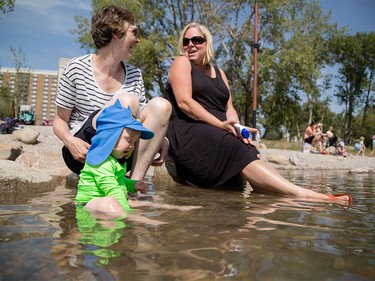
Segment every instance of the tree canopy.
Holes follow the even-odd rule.
[[[3,12],[3,14],[12,12],[14,8],[15,0],[0,0],[0,10],[2,14]]]
[[[334,124],[335,115],[329,109],[330,103],[337,100],[344,103],[349,97],[346,93],[352,87],[353,96],[358,96],[358,101],[353,101],[353,109],[348,105],[345,115],[345,124],[339,124],[349,141],[352,120],[347,116],[359,111],[367,113],[374,105],[374,99],[372,78],[374,50],[369,47],[370,41],[364,37],[353,38],[358,47],[345,53],[358,53],[360,46],[367,46],[361,56],[372,58],[372,63],[366,63],[366,75],[359,80],[349,80],[343,67],[339,72],[337,90],[341,93],[335,96],[329,95],[328,91],[332,88],[332,76],[322,74],[323,69],[334,64],[343,66],[345,62],[344,56],[340,59],[339,54],[344,46],[339,46],[340,38],[347,40],[352,37],[346,33],[345,29],[338,29],[336,24],[329,24],[329,14],[323,14],[319,0],[259,0],[259,42],[261,46],[261,51],[258,56],[257,115],[257,119],[266,130],[266,136],[279,138],[284,130],[300,138],[309,121],[325,122],[327,127]],[[146,88],[150,96],[163,95],[167,75],[170,63],[177,54],[177,42],[180,32],[187,23],[194,21],[207,26],[213,35],[215,53],[214,62],[226,72],[231,88],[234,105],[245,124],[250,125],[253,86],[254,8],[254,1],[230,0],[226,1],[208,0],[201,1],[181,0],[174,1],[168,0],[151,1],[145,0],[114,1],[92,0],[93,12],[107,4],[125,5],[136,15],[140,32],[140,42],[134,52],[131,63],[137,65],[143,72]],[[90,18],[76,17],[77,28],[71,32],[78,36],[77,40],[86,50],[94,51],[90,33]],[[366,108],[361,107],[361,101],[368,103]]]

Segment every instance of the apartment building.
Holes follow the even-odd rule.
[[[35,125],[41,125],[44,121],[48,121],[49,125],[53,123],[55,112],[55,104],[54,104],[58,90],[58,80],[66,65],[69,60],[68,58],[60,58],[58,68],[58,70],[44,70],[22,69],[18,70],[18,79],[16,69],[12,68],[8,68],[0,67],[0,87],[9,87],[11,94],[16,90],[17,84],[16,80],[20,79],[27,82],[23,82],[20,106],[24,106],[26,105],[31,106],[35,113]]]

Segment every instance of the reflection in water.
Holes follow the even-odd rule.
[[[118,242],[125,233],[125,221],[103,221],[95,219],[91,214],[82,207],[75,206],[76,222],[70,222],[69,232],[66,237],[57,243],[53,249],[52,253],[61,268],[67,265],[74,267],[78,267],[80,263],[100,280],[113,280],[110,274],[102,266],[108,264],[111,258],[120,256],[119,252],[110,247]],[[67,206],[62,206],[68,211],[65,215],[61,213],[62,217],[61,226],[68,225],[63,219],[68,218],[69,206],[71,209],[72,205],[70,202]],[[81,256],[81,261],[77,258]]]
[[[217,280],[375,280],[375,228],[374,224],[375,174],[349,174],[320,171],[282,171],[284,176],[304,187],[327,193],[351,193],[355,202],[348,208],[332,203],[304,201],[299,199],[252,193],[250,186],[241,192],[229,190],[202,189],[186,186],[154,186],[151,195],[132,202],[143,220],[129,220],[114,222],[99,221],[89,217],[77,215],[73,203],[74,191],[59,188],[24,205],[0,206],[0,273],[0,280]],[[166,224],[152,224],[152,219]]]

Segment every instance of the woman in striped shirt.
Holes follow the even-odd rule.
[[[91,139],[95,135],[96,117],[103,108],[114,103],[118,98],[124,107],[129,105],[136,116],[155,134],[152,140],[142,140],[138,143],[128,167],[131,167],[131,178],[137,180],[143,180],[150,165],[162,165],[167,154],[169,145],[165,135],[171,111],[171,107],[167,99],[156,97],[148,101],[146,97],[142,75],[139,69],[125,62],[131,58],[133,49],[139,41],[134,15],[129,10],[115,6],[108,6],[99,10],[93,15],[91,23],[92,27],[91,34],[98,52],[71,59],[59,81],[59,88],[56,103],[56,113],[53,126],[56,136],[64,143],[63,156],[68,167],[74,172],[78,174],[83,167]],[[154,159],[158,151],[160,156]]]

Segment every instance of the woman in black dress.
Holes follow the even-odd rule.
[[[171,66],[168,77],[167,96],[171,103],[173,109],[167,132],[167,136],[170,142],[170,153],[175,162],[178,176],[188,183],[203,187],[213,187],[220,186],[239,175],[244,179],[249,182],[254,190],[270,192],[299,197],[326,200],[351,201],[351,197],[345,194],[335,195],[328,195],[315,192],[295,185],[287,180],[268,164],[260,160],[260,155],[249,139],[240,138],[233,125],[240,121],[233,106],[228,81],[224,72],[220,69],[210,64],[213,55],[212,36],[206,27],[196,23],[190,23],[183,29],[179,41],[180,56],[176,57]],[[247,128],[255,133],[256,129]]]

